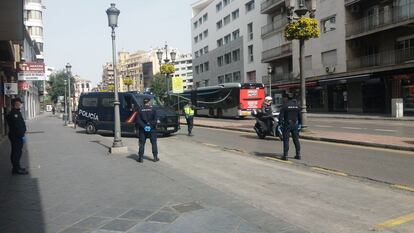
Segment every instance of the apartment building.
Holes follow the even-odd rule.
[[[108,90],[111,88],[109,87],[114,87],[115,83],[114,69],[112,63],[107,63],[103,65],[102,70],[102,76],[101,89],[104,90]]]
[[[43,9],[42,0],[24,0],[24,9],[23,13],[24,23],[28,31],[30,36],[32,39],[36,44],[40,51],[40,54],[36,56],[38,60],[42,60],[44,59],[43,54],[43,46],[44,42],[43,33]]]
[[[310,40],[305,43],[304,74],[306,78],[308,111],[315,112],[385,113],[389,113],[391,109],[391,98],[404,98],[405,113],[414,113],[414,38],[414,0],[338,0],[332,1],[318,0],[315,18],[320,22],[321,34],[320,38]],[[291,92],[299,96],[299,43],[284,41],[283,34],[283,29],[286,24],[286,9],[284,1],[278,0],[264,0],[261,5],[261,12],[267,16],[267,24],[262,28],[263,48],[262,61],[268,63],[273,67],[272,80],[273,95],[278,98],[284,93]],[[279,47],[268,48],[280,45]]]
[[[193,85],[193,76],[192,59],[192,55],[193,54],[190,53],[186,54],[180,54],[176,56],[176,59],[174,63],[175,68],[176,72],[172,75],[175,77],[182,77],[184,80],[184,89],[187,90],[192,89]]]
[[[257,1],[253,0],[200,0],[192,5],[192,12],[193,16],[191,21],[193,66],[193,74],[195,87],[210,86],[223,83],[238,82],[262,82],[262,78],[266,76],[267,65],[261,62],[262,41],[260,36],[261,30],[261,25],[265,25],[266,17],[260,13],[260,8]]]
[[[80,95],[83,93],[88,93],[92,91],[91,81],[90,80],[82,79],[80,76],[76,75],[73,77],[75,82],[74,85],[74,95],[73,108],[77,110],[79,99]]]

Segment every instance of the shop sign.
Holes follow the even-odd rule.
[[[4,83],[4,95],[17,95],[18,93],[18,88],[17,83]]]
[[[40,62],[20,62],[19,65],[18,80],[26,81],[41,81],[45,80],[45,68],[44,63]]]
[[[25,81],[20,81],[18,84],[18,88],[19,90],[23,90],[25,91],[29,89],[29,83]]]

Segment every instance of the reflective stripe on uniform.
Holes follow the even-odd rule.
[[[194,111],[191,107],[187,106],[185,106],[184,109],[185,114],[189,116],[194,116]]]

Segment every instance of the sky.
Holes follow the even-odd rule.
[[[147,50],[164,46],[165,42],[170,46],[184,53],[191,52],[191,4],[197,0],[72,0],[68,1],[58,0],[43,0],[43,4],[46,8],[43,13],[44,33],[44,53],[46,66],[53,67],[58,70],[63,69],[68,61],[72,66],[72,73],[81,76],[81,78],[91,80],[94,85],[101,80],[102,66],[105,62],[112,62],[111,32],[105,10],[110,7],[110,3],[114,3],[121,12],[118,19],[118,27],[116,31],[116,41],[117,51],[124,49],[130,52],[134,52],[138,50]]]

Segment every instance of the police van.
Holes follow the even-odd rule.
[[[135,120],[137,116],[137,110],[142,107],[144,98],[149,98],[153,107],[156,111],[158,117],[157,132],[166,136],[176,132],[179,130],[179,117],[175,112],[162,105],[155,96],[148,94],[144,94],[136,92],[126,92],[122,93],[119,93],[121,130],[123,134],[126,132],[135,134],[138,130],[135,124]],[[88,134],[95,134],[98,130],[113,131],[114,129],[114,93],[106,92],[97,92],[93,93],[88,93],[80,95],[78,107],[76,123],[79,127],[84,128]]]

